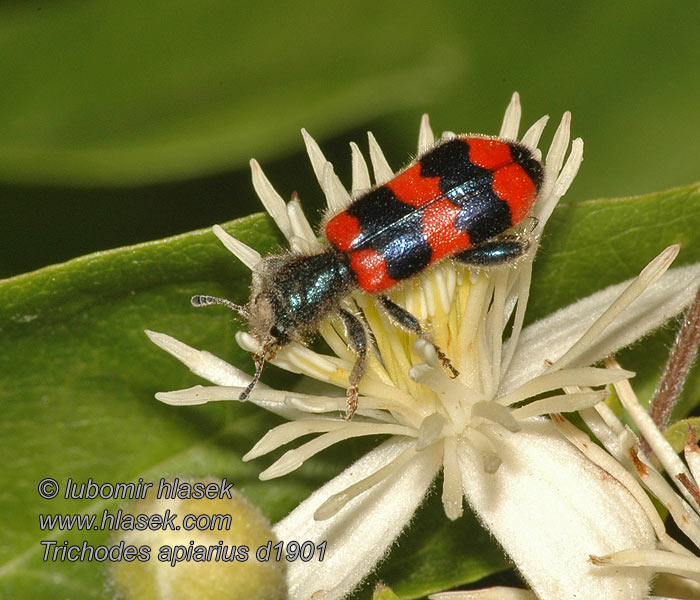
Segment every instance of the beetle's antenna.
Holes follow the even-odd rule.
[[[214,305],[223,305],[238,313],[245,318],[249,318],[249,311],[243,306],[238,305],[226,299],[205,295],[196,295],[191,298],[191,302],[194,307],[202,307]]]

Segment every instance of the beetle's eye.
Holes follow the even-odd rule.
[[[279,338],[283,335],[279,328],[275,325],[271,327],[270,331],[270,335],[275,338]]]

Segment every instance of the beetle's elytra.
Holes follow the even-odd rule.
[[[256,374],[240,399],[248,398],[259,378],[264,364],[281,347],[293,341],[303,342],[332,313],[342,320],[350,347],[357,356],[349,381],[346,418],[351,418],[358,405],[358,386],[364,372],[370,337],[363,320],[340,306],[341,299],[359,289],[379,296],[380,303],[395,324],[428,339],[429,333],[414,316],[381,293],[424,270],[432,264],[447,257],[472,265],[489,266],[506,263],[523,255],[530,243],[521,236],[504,234],[524,219],[532,207],[542,184],[543,170],[540,163],[525,146],[509,140],[479,136],[459,136],[437,144],[389,181],[359,196],[343,211],[330,217],[323,228],[329,247],[315,254],[279,254],[266,257],[254,268],[250,301],[243,307],[212,296],[196,296],[191,300],[195,306],[225,304],[247,318],[251,333],[259,340],[261,350],[255,355]],[[444,365],[456,376],[456,372],[442,352],[436,349]]]

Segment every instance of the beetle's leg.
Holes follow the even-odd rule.
[[[349,386],[347,390],[347,405],[345,419],[351,420],[358,407],[358,389],[359,383],[363,376],[366,368],[366,360],[369,341],[369,336],[365,324],[357,317],[350,312],[342,308],[337,311],[341,320],[342,320],[349,346],[351,350],[357,357],[354,365],[349,377]]]
[[[526,253],[530,246],[530,242],[527,238],[514,235],[509,235],[487,242],[483,243],[461,253],[455,255],[451,258],[459,262],[478,267],[487,267],[503,265],[518,259]]]
[[[459,373],[452,364],[450,360],[438,346],[433,343],[432,337],[428,331],[422,326],[417,318],[408,311],[391,300],[387,297],[382,295],[378,297],[384,309],[393,323],[398,326],[426,340],[432,344],[441,363],[450,373],[452,378],[458,377]]]

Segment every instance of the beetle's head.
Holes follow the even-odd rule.
[[[285,319],[279,315],[284,313],[278,305],[279,301],[278,295],[271,289],[257,289],[254,281],[253,289],[250,300],[246,308],[248,313],[246,317],[248,321],[250,332],[259,342],[263,347],[268,346],[281,347],[290,343],[292,335],[291,328],[285,324]]]
[[[273,358],[278,349],[290,343],[294,337],[296,331],[284,320],[285,309],[278,304],[284,301],[274,288],[274,278],[268,268],[254,271],[250,301],[244,306],[235,304],[227,299],[200,295],[192,297],[192,305],[198,307],[219,304],[227,307],[236,312],[247,320],[250,332],[258,341],[260,348],[254,355],[256,370],[252,380],[240,396],[239,400],[246,400],[258,382],[265,362]]]

